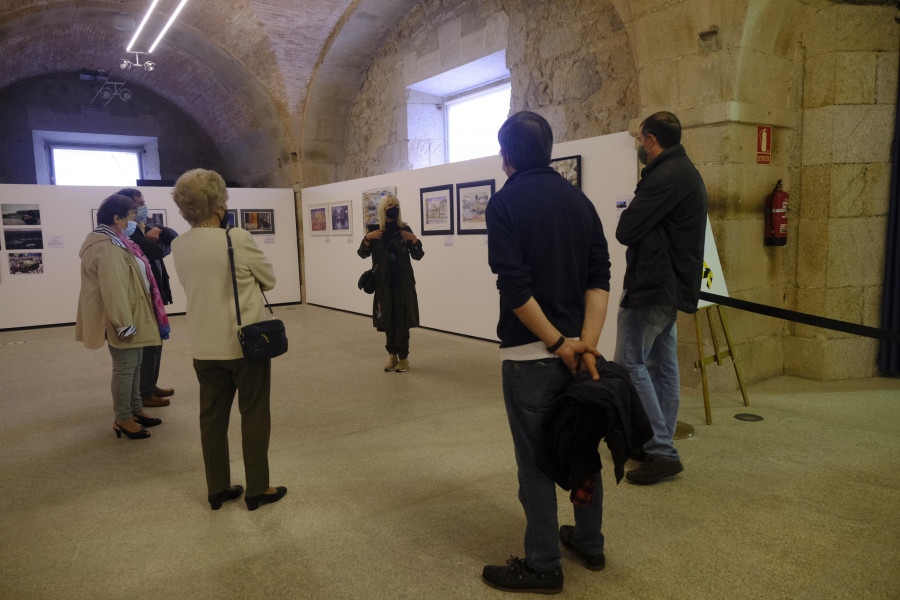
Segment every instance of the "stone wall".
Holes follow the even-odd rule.
[[[894,21],[897,11],[891,6],[857,6],[823,3],[810,16],[803,30],[803,43],[806,53],[802,155],[802,202],[790,215],[800,223],[795,240],[797,245],[796,310],[880,328],[880,321],[891,164],[890,148],[893,136],[897,94],[899,27]],[[785,373],[820,379],[843,379],[876,375],[877,340],[796,324],[785,338]]]

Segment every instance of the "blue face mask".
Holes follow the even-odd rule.
[[[123,232],[124,235],[130,237],[135,231],[137,226],[137,222],[129,219],[127,228]]]
[[[135,220],[142,223],[146,223],[148,219],[148,208],[145,206],[139,206],[136,210]]]

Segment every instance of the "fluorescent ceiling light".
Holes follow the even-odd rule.
[[[181,0],[178,6],[156,39],[151,47],[149,48],[148,53],[152,53],[176,18],[184,6],[187,2],[187,0]],[[156,0],[154,0],[155,5]]]
[[[131,49],[141,32],[150,16],[150,15],[156,6],[159,0],[153,0],[150,6],[142,20],[139,26],[135,32],[131,40],[126,48],[126,52],[131,52]]]

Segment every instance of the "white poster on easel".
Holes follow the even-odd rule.
[[[701,291],[722,296],[728,296],[728,292],[725,280],[710,223],[708,216],[707,218],[706,233],[704,251],[704,256],[703,273],[701,281]],[[700,298],[698,305],[698,309],[715,304]]]

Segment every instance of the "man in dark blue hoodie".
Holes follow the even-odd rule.
[[[511,115],[498,132],[503,171],[510,178],[490,200],[486,213],[489,265],[496,275],[500,299],[500,314],[497,330],[501,343],[503,392],[518,465],[519,495],[526,517],[525,559],[513,558],[504,566],[485,566],[482,577],[490,586],[512,592],[559,592],[563,586],[559,544],[561,540],[588,569],[601,570],[605,564],[602,524],[602,484],[598,473],[590,506],[575,507],[575,526],[558,527],[555,483],[538,469],[536,458],[543,442],[541,426],[546,412],[577,370],[586,370],[596,379],[595,350],[606,318],[610,276],[607,244],[597,212],[590,200],[549,166],[553,142],[552,131],[546,120],[536,113],[524,111]]]
[[[654,436],[644,447],[647,457],[641,466],[626,473],[626,479],[637,484],[652,484],[682,472],[683,467],[673,441],[679,404],[679,375],[676,320],[677,311],[692,313],[697,311],[702,271],[707,215],[707,192],[703,181],[681,144],[681,123],[671,112],[658,112],[644,120],[638,133],[639,157],[645,165],[633,199],[620,218],[616,233],[617,240],[627,247],[623,294],[617,316],[617,337],[615,361],[627,369],[653,428]]]

